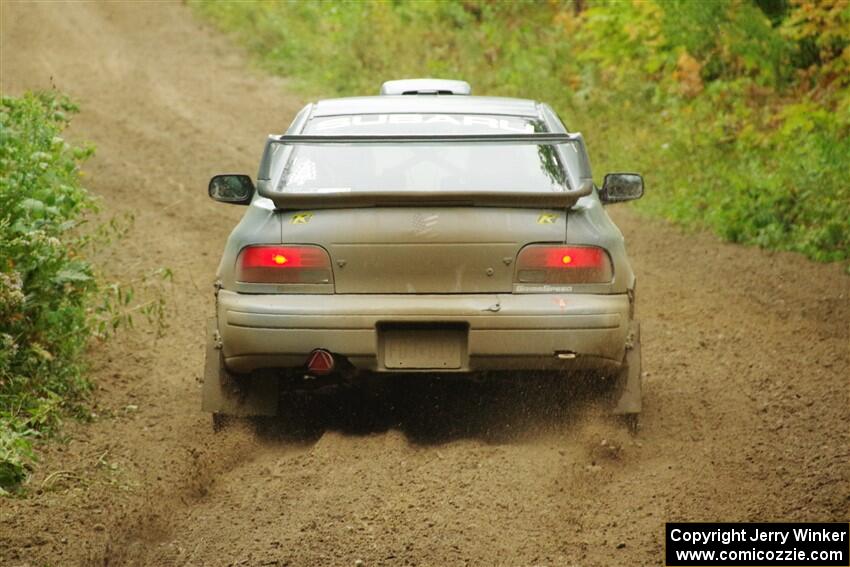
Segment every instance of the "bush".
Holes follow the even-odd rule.
[[[711,228],[728,240],[800,252],[819,261],[850,259],[850,200],[845,175],[850,127],[850,3],[840,0],[818,2],[759,0],[620,2],[601,0],[583,2],[458,0],[449,2],[352,2],[246,3],[193,0],[197,10],[224,29],[235,32],[269,70],[291,78],[305,95],[358,95],[376,92],[381,82],[390,78],[437,76],[467,78],[477,93],[535,98],[552,103],[571,129],[585,132],[597,170],[640,170],[646,174],[649,190],[639,208],[686,225]]]
[[[26,464],[32,459],[31,438],[58,425],[60,407],[70,407],[89,387],[83,376],[80,355],[89,340],[90,328],[87,309],[91,295],[96,287],[91,267],[80,254],[85,240],[76,229],[86,213],[95,209],[95,202],[80,184],[79,164],[93,153],[92,147],[71,147],[60,135],[76,107],[64,98],[50,94],[3,97],[0,109],[0,290],[0,490],[15,484],[23,478]]]
[[[130,324],[136,311],[157,323],[160,333],[164,327],[164,299],[156,284],[162,277],[170,278],[169,270],[159,269],[128,284],[107,283],[98,278],[85,254],[94,242],[103,242],[121,231],[122,224],[114,220],[87,233],[81,230],[87,215],[97,210],[95,199],[81,186],[80,164],[94,153],[91,147],[71,147],[60,135],[77,108],[65,97],[48,93],[3,98],[0,102],[0,492],[21,483],[34,459],[32,440],[56,430],[63,414],[86,415],[81,402],[91,386],[85,376],[84,350],[93,336],[104,338],[123,324]],[[145,301],[134,300],[134,284],[140,283],[153,292]]]

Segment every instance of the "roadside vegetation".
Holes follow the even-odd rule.
[[[639,208],[689,227],[709,228],[730,241],[799,252],[817,261],[850,260],[850,0],[603,1],[599,0],[501,2],[482,0],[459,0],[440,2],[220,2],[191,0],[197,11],[241,40],[266,69],[289,78],[306,96],[372,94],[385,79],[427,76],[467,79],[477,94],[529,97],[551,102],[571,130],[585,132],[596,171],[641,171],[649,189]]]
[[[107,244],[127,229],[129,220],[120,220],[86,228],[86,220],[97,211],[97,200],[82,186],[80,165],[95,152],[91,146],[71,146],[61,135],[76,107],[67,98],[51,93],[2,98],[0,105],[0,495],[20,485],[36,458],[33,444],[37,439],[56,431],[64,416],[89,417],[84,401],[90,389],[83,353],[93,339],[105,339],[121,326],[132,325],[134,312],[156,322],[160,330],[164,324],[164,298],[159,292],[141,302],[134,297],[134,284],[155,284],[171,276],[165,269],[146,275],[136,282],[120,284],[103,280],[89,259],[96,246]]]

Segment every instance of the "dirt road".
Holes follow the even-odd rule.
[[[33,497],[0,500],[0,565],[354,565],[358,559],[369,565],[656,565],[661,563],[665,520],[846,520],[850,517],[849,278],[836,266],[816,265],[797,256],[723,244],[706,234],[687,234],[621,207],[613,213],[626,234],[639,279],[639,316],[643,322],[646,410],[640,435],[632,439],[581,398],[563,406],[532,384],[524,388],[460,386],[434,390],[402,386],[364,404],[340,396],[315,405],[302,432],[259,439],[239,428],[213,436],[208,417],[198,411],[204,320],[212,311],[211,282],[223,242],[242,210],[212,203],[204,193],[209,175],[224,171],[254,172],[265,134],[282,131],[303,102],[286,93],[286,83],[253,70],[244,55],[177,4],[2,3],[2,91],[11,94],[55,87],[70,94],[82,107],[69,136],[97,144],[97,156],[85,167],[88,183],[110,213],[134,212],[136,226],[109,261],[109,271],[128,274],[165,264],[176,272],[169,332],[163,341],[144,331],[126,333],[92,351],[97,416],[91,424],[68,424],[68,441],[50,443],[30,485]]]

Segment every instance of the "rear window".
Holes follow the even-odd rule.
[[[285,162],[276,177],[276,191],[300,193],[370,191],[449,191],[562,192],[569,190],[561,155],[568,144],[434,142],[410,144],[357,144],[345,145],[299,144],[284,154]],[[378,114],[322,117],[311,120],[303,133],[307,135],[390,135],[523,134],[545,131],[543,123],[537,119],[512,116],[442,114]]]

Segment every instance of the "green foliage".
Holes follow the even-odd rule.
[[[0,112],[0,286],[0,489],[20,481],[25,473],[24,465],[33,455],[28,441],[40,430],[47,430],[57,425],[60,413],[54,410],[62,398],[75,399],[87,389],[78,358],[88,339],[86,302],[94,287],[92,269],[79,255],[78,238],[69,237],[84,214],[94,209],[94,201],[79,184],[78,164],[92,154],[92,148],[72,148],[59,135],[75,107],[63,98],[45,94],[20,98],[3,97]]]
[[[55,429],[68,409],[82,416],[81,401],[89,389],[82,356],[93,334],[104,334],[126,320],[135,309],[161,318],[162,306],[157,298],[140,306],[132,302],[133,285],[101,284],[85,254],[95,241],[103,241],[106,234],[120,232],[113,223],[86,235],[80,228],[87,214],[96,210],[96,200],[81,186],[79,164],[94,153],[92,147],[73,147],[59,136],[76,107],[65,98],[54,94],[29,94],[19,98],[3,97],[0,103],[0,493],[22,481],[34,459],[32,440]]]
[[[224,29],[237,34],[268,70],[287,76],[308,96],[375,94],[383,79],[432,76],[467,79],[477,93],[535,98],[552,103],[571,129],[585,131],[593,160],[601,170],[640,170],[646,174],[649,190],[640,208],[689,226],[708,227],[732,241],[797,251],[821,262],[850,259],[850,197],[847,186],[848,131],[850,127],[850,2],[846,0],[723,0],[700,2],[690,0],[638,1],[591,0],[580,4],[557,0],[512,2],[460,0],[442,2],[324,1],[281,3],[193,0],[196,9]]]

